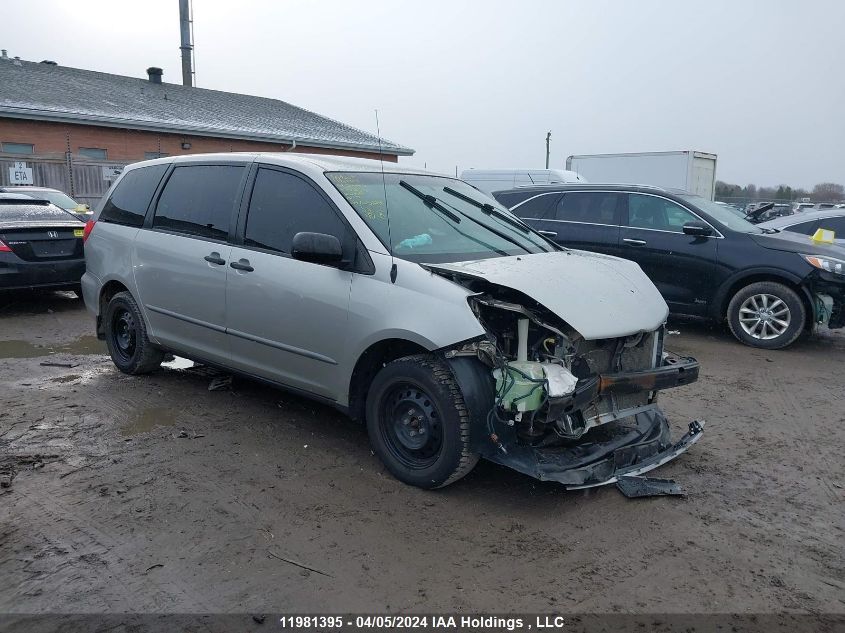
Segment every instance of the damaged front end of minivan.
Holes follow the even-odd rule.
[[[704,422],[694,421],[681,439],[673,443],[666,417],[657,405],[658,391],[689,384],[698,379],[699,365],[695,359],[664,352],[664,325],[624,335],[589,338],[543,304],[523,292],[491,282],[486,276],[443,269],[435,271],[472,290],[468,303],[487,334],[440,351],[449,364],[463,394],[472,422],[472,450],[485,458],[542,480],[552,480],[574,489],[614,483],[619,477],[641,475],[680,455],[701,437]]]

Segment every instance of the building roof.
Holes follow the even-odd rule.
[[[394,155],[412,155],[414,150],[399,145],[376,136],[280,100],[167,83],[157,84],[145,79],[13,59],[0,59],[0,117],[5,117],[119,127],[167,133],[178,133],[246,140],[301,144],[316,147],[378,152]]]

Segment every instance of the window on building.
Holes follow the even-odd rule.
[[[149,152],[144,152],[144,159],[147,160],[155,159],[169,156],[169,154],[167,153],[155,151]]]
[[[324,197],[308,182],[294,175],[270,169],[259,169],[250,201],[244,240],[244,244],[290,254],[293,237],[300,232],[313,232],[334,235],[343,243],[346,230],[344,224]]]
[[[32,144],[9,142],[2,142],[2,152],[16,154],[34,154],[34,145]]]
[[[232,217],[235,200],[237,199],[244,168],[240,166],[212,165],[198,165],[192,166],[176,167],[165,185],[157,205],[153,223],[154,227],[181,233],[214,239],[223,240],[227,238]]]
[[[100,148],[91,148],[79,147],[79,155],[82,156],[94,159],[99,159],[103,160],[107,159],[107,150]]]
[[[138,227],[143,225],[146,212],[155,190],[166,170],[168,165],[158,165],[131,170],[127,173],[117,186],[105,204],[99,217],[99,221]]]

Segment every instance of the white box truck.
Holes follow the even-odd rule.
[[[592,183],[637,184],[657,186],[669,189],[679,189],[699,195],[711,201],[714,196],[717,155],[692,150],[680,151],[582,155],[568,156],[565,169],[575,172]]]

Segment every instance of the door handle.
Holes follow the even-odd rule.
[[[223,265],[226,263],[224,259],[220,257],[220,254],[216,252],[213,252],[208,255],[204,257],[204,260],[210,263],[218,265]]]
[[[250,272],[254,271],[254,268],[250,265],[249,260],[243,259],[236,262],[230,262],[230,266],[234,269],[243,271]]]
[[[538,230],[537,232],[542,235],[547,237],[551,237],[553,238],[558,236],[557,232],[553,231],[542,230]]]
[[[644,240],[627,238],[623,238],[623,242],[633,245],[638,246],[643,246],[647,244],[648,243]]]

